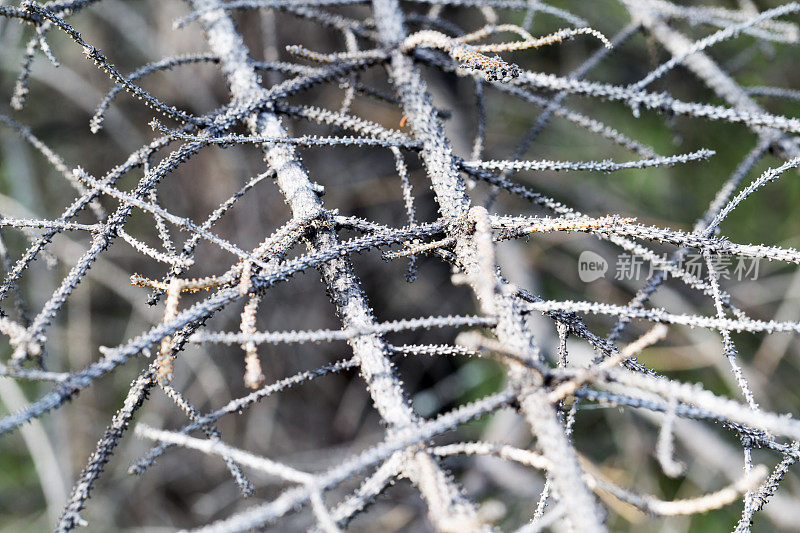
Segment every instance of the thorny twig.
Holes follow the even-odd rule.
[[[744,36],[776,46],[790,46],[798,40],[795,1],[758,13],[744,1],[741,9],[680,5],[664,0],[618,0],[631,17],[611,41],[578,15],[537,0],[241,0],[189,0],[190,12],[175,27],[199,25],[210,50],[153,59],[127,76],[79,30],[95,0],[0,6],[0,20],[20,20],[30,33],[10,107],[19,110],[28,98],[32,63],[39,49],[57,67],[61,48],[50,49],[47,34],[63,32],[114,84],[90,121],[91,133],[101,132],[104,115],[123,90],[178,126],[148,122],[159,134],[98,178],[66,161],[17,119],[0,113],[0,124],[35,148],[77,194],[57,216],[27,214],[0,195],[0,257],[7,274],[0,287],[0,333],[9,340],[9,358],[0,368],[2,378],[50,382],[54,388],[20,411],[0,417],[0,435],[54,410],[123,365],[138,366],[138,374],[75,483],[56,528],[64,532],[81,525],[97,481],[152,389],[159,387],[186,421],[176,433],[139,424],[137,434],[157,442],[129,471],[140,474],[176,445],[220,457],[245,496],[258,491],[243,470],[261,470],[285,487],[277,496],[200,528],[204,531],[239,531],[275,523],[304,506],[320,531],[337,531],[362,514],[396,481],[406,477],[421,496],[430,525],[438,531],[492,530],[498,518],[482,508],[480,492],[465,494],[453,457],[487,456],[540,471],[545,484],[539,500],[519,522],[521,532],[553,528],[586,532],[607,530],[609,498],[659,516],[686,516],[719,509],[744,497],[737,532],[749,532],[755,513],[766,506],[799,457],[800,420],[762,408],[756,399],[763,390],[747,366],[748,350],[732,333],[800,333],[800,321],[768,318],[739,300],[723,278],[722,261],[738,256],[800,265],[800,253],[788,243],[745,244],[722,234],[730,217],[800,165],[799,118],[764,111],[750,96],[798,100],[797,89],[763,86],[743,87],[711,57],[715,45]],[[610,182],[635,171],[681,165],[709,181],[708,160],[716,151],[695,147],[662,157],[651,146],[563,103],[571,95],[625,103],[637,119],[646,110],[742,126],[759,137],[754,147],[726,181],[691,231],[635,219],[613,201],[601,209],[566,203],[539,184],[515,181],[567,171],[579,183],[583,172],[602,172]],[[625,488],[584,457],[579,406],[588,402],[665,413],[652,450],[666,476],[682,477],[687,454],[676,437],[682,418],[719,422],[741,439],[745,468],[728,487],[673,501]],[[285,390],[352,369],[357,370],[384,431],[378,442],[320,469],[293,467],[290,460],[244,450],[224,442],[219,423]],[[651,265],[651,274],[629,302],[541,297],[507,280],[506,241],[550,242],[558,234],[613,244]],[[87,274],[118,240],[135,256],[142,275],[129,273],[131,284],[153,290],[141,303],[164,306],[152,325],[79,365],[61,357],[56,333],[86,284]],[[382,248],[382,259],[410,258],[406,280],[425,284],[427,264],[446,262],[453,285],[466,285],[478,309],[378,321],[370,282],[361,282],[352,256]],[[459,401],[430,419],[422,416],[412,384],[402,381],[395,361],[489,356],[503,368],[504,386],[472,403]],[[323,204],[323,193],[349,178],[347,156],[324,172],[300,160],[304,150],[348,151],[357,161],[388,154],[403,215],[397,220],[337,210]],[[233,145],[239,154],[257,151],[259,168],[201,220],[180,214],[165,190],[191,160]],[[644,356],[667,335],[671,323],[669,343],[683,326],[719,333],[723,366],[743,402],[679,380]],[[255,59],[230,15],[231,11],[271,9],[334,33],[346,48],[322,53],[298,43],[282,43],[290,55],[315,64]],[[247,394],[208,411],[189,394],[183,358],[198,366],[193,346],[216,352],[235,344]],[[173,105],[138,85],[151,75],[206,64],[222,71],[231,99],[209,113]],[[335,327],[298,324],[291,331],[262,327],[282,307],[273,288],[315,269],[340,322]],[[637,154],[638,160],[525,156],[554,115]],[[671,57],[633,83],[601,83],[586,79],[601,61],[611,61],[640,30],[659,43]],[[492,132],[497,94],[528,110],[528,103],[544,109],[511,156],[495,155]],[[248,226],[255,239],[235,239],[223,221],[263,190],[271,177],[290,216],[267,229],[258,216]],[[48,296],[31,289],[35,261],[59,243],[64,232],[88,238],[87,246]],[[526,421],[533,446],[461,439],[462,425],[509,408]],[[312,343],[348,343],[348,357],[275,379],[274,354]],[[476,123],[463,144],[446,129],[442,119],[462,117],[452,102],[439,105],[441,76],[456,81],[454,74],[471,82]],[[568,76],[539,71],[539,49],[583,36],[597,50]],[[645,89],[678,67],[688,69],[727,104],[697,103]],[[647,306],[670,276],[714,311]],[[317,89],[337,94],[335,110],[292,100]],[[694,42],[670,23],[679,19],[716,28]],[[781,159],[737,193],[738,186],[770,151]],[[755,448],[777,452],[781,458],[771,473],[753,461]],[[616,343],[636,321],[651,324],[644,334],[624,346]],[[458,26],[470,17],[442,18],[474,7],[483,20],[465,29]],[[552,319],[559,334],[557,353],[552,354],[542,324]],[[702,256],[706,277],[681,263],[692,249]],[[611,316],[617,322],[604,339],[595,320],[581,315]],[[579,338],[597,352],[580,362],[572,351]],[[361,97],[398,115],[369,116]],[[534,206],[523,212],[499,194],[504,191]],[[392,335],[430,335],[438,340],[389,341]],[[522,25],[504,21],[505,10],[525,12]],[[430,216],[423,194],[430,187],[438,215]],[[332,131],[294,134],[293,123]],[[213,330],[208,321],[230,319],[231,311],[239,318]],[[272,87],[262,85],[261,70],[275,75]],[[19,250],[11,232],[20,232],[27,247]],[[485,206],[513,207],[511,212],[490,213]],[[670,258],[658,255],[664,247],[677,248]],[[373,86],[381,75],[392,91]],[[450,340],[454,328],[473,328]],[[133,188],[126,179],[142,169]],[[449,377],[432,387],[446,390]],[[468,155],[453,147],[469,143]],[[188,435],[201,429],[205,440]]]

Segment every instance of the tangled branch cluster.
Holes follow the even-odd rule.
[[[8,358],[0,367],[7,391],[26,381],[45,382],[40,396],[0,417],[0,434],[41,427],[40,418],[65,406],[109,374],[134,366],[139,371],[73,486],[55,527],[64,532],[87,523],[82,514],[99,488],[99,478],[150,395],[170,399],[184,420],[176,431],[138,422],[134,432],[154,446],[130,466],[131,473],[142,474],[183,447],[219,457],[245,499],[237,511],[199,528],[203,531],[241,531],[285,522],[298,512],[312,529],[336,531],[359,522],[385,528],[370,514],[377,501],[416,506],[437,531],[516,530],[605,531],[612,517],[636,512],[669,517],[695,515],[741,503],[736,532],[749,531],[758,510],[779,509],[769,517],[780,524],[782,510],[768,505],[800,454],[800,419],[761,408],[733,334],[800,333],[800,321],[754,317],[721,283],[720,258],[741,257],[799,264],[800,251],[781,244],[744,244],[721,234],[723,222],[742,204],[773,181],[788,180],[800,163],[800,119],[765,111],[752,97],[798,99],[792,88],[741,86],[709,52],[720,43],[748,39],[763,47],[793,47],[798,40],[797,1],[758,13],[749,0],[736,9],[682,6],[663,0],[618,0],[630,20],[611,39],[579,16],[536,0],[312,0],[186,1],[191,11],[174,26],[202,28],[208,49],[156,60],[125,75],[80,29],[98,0],[75,0],[0,6],[6,32],[15,19],[29,29],[29,39],[10,104],[19,114],[30,98],[32,67],[40,52],[56,66],[60,49],[47,43],[67,36],[114,84],[90,121],[91,132],[102,134],[116,97],[125,91],[152,109],[154,136],[101,175],[68,163],[8,112],[0,121],[39,151],[75,194],[55,219],[3,205],[0,226],[22,233],[26,244],[17,252],[17,236],[0,247],[6,274],[0,286],[0,332],[9,340]],[[569,196],[557,199],[515,175],[524,172],[613,172],[679,165],[697,173],[716,152],[703,148],[664,157],[648,144],[564,104],[571,95],[625,104],[637,119],[649,114],[744,126],[757,140],[690,230],[643,223],[618,211],[580,212]],[[383,427],[380,439],[348,443],[347,454],[316,468],[228,443],[219,427],[231,417],[245,419],[263,399],[344,372],[366,392]],[[631,473],[615,477],[591,460],[591,436],[579,437],[583,406],[614,406],[656,421],[660,428],[652,452],[664,477],[687,477],[686,465],[675,457],[692,453],[677,428],[713,426],[742,445],[739,464],[728,465],[710,492],[667,498],[631,487]],[[503,245],[515,243],[519,264],[525,262],[523,243],[550,242],[556,233],[606,243],[651,264],[650,274],[627,303],[544,297],[509,276]],[[160,318],[112,347],[97,346],[84,366],[60,358],[56,332],[82,287],[124,241],[137,258],[124,264],[136,292],[130,306],[155,308]],[[450,283],[468,288],[477,308],[379,322],[367,286],[359,277],[360,255],[381,257],[387,266],[407,260],[407,282],[416,283],[445,263]],[[332,152],[345,145],[354,161],[379,153],[391,156],[404,219],[364,217],[323,201],[338,182],[300,161],[305,148]],[[503,384],[485,396],[422,415],[410,400],[412,393],[398,375],[397,360],[422,361],[424,355],[437,359],[489,358],[502,366]],[[220,147],[258,153],[258,170],[202,219],[178,215],[176,205],[161,192],[193,161]],[[722,345],[706,346],[738,389],[734,398],[682,380],[640,355],[682,333],[686,326],[711,331]],[[255,60],[233,18],[277,13],[306,21],[341,38],[347,49],[320,53],[308,43],[280,43],[296,61]],[[141,85],[156,73],[203,64],[217,65],[231,98],[208,113],[170,104]],[[258,323],[281,309],[280,286],[295,286],[300,273],[321,277],[339,324],[321,329],[263,330]],[[243,374],[225,388],[249,387],[249,393],[206,409],[188,398],[183,360],[197,358],[197,347],[224,352],[243,360]],[[554,115],[631,153],[630,161],[523,159]],[[452,456],[489,456],[546,480],[538,498],[510,513],[512,496],[474,494],[467,475],[483,458],[453,463]],[[584,80],[596,67],[641,33],[670,54],[637,83],[617,84]],[[289,218],[271,228],[255,225],[258,243],[239,242],[225,231],[226,215],[272,182],[288,206]],[[347,342],[348,355],[279,379],[265,368],[265,344],[290,355],[297,344]],[[534,106],[542,110],[510,158],[489,160],[494,94],[527,117]],[[80,255],[55,259],[69,270],[45,299],[31,298],[26,276],[70,234],[87,242]],[[466,116],[475,124],[468,154],[461,155],[445,122],[462,112],[459,102],[440,102],[442,83],[471,83],[476,99]],[[688,70],[721,100],[716,104],[694,102],[648,88],[674,70]],[[535,55],[577,43],[594,51],[565,77],[535,70]],[[650,303],[672,279],[688,300],[699,298],[714,310],[709,314]],[[522,440],[489,431],[506,416],[531,432]],[[435,342],[392,344],[391,335],[438,329]],[[702,254],[706,276],[687,269],[682,260],[692,251]],[[682,20],[713,31],[694,41],[678,29]],[[249,477],[265,472],[281,490],[264,491]],[[752,171],[770,153],[781,163],[759,174]],[[606,335],[590,315],[611,316],[614,325]],[[422,499],[398,492],[392,485],[406,479]],[[316,125],[315,133],[292,135],[293,123]],[[411,188],[418,159],[425,188]],[[549,347],[541,331],[557,332],[556,344]],[[530,28],[547,23],[551,30],[537,37]],[[488,429],[474,441],[477,418]],[[343,93],[338,110],[325,104]]]

